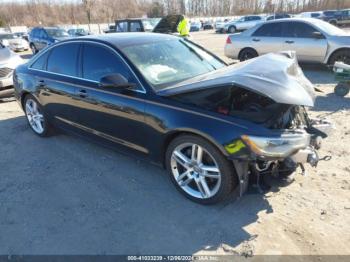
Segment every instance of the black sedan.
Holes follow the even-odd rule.
[[[26,64],[18,67],[14,74],[15,95],[26,116],[31,129],[39,136],[48,136],[54,127],[66,130],[100,142],[110,147],[133,153],[165,167],[177,189],[189,198],[203,204],[215,203],[226,198],[236,189],[243,195],[247,187],[250,176],[258,178],[262,174],[289,175],[300,165],[308,162],[316,166],[318,159],[316,151],[321,137],[326,137],[325,129],[329,127],[329,123],[309,119],[304,107],[313,105],[314,99],[313,87],[301,72],[293,54],[269,54],[240,64],[228,66],[216,56],[190,41],[170,35],[150,33],[126,33],[100,36],[90,36],[62,41],[47,48],[35,56]]]

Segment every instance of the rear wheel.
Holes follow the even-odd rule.
[[[254,49],[248,48],[243,50],[242,50],[240,54],[239,59],[241,62],[244,61],[254,58],[258,56],[258,54]]]
[[[229,33],[233,34],[234,33],[236,32],[236,27],[234,26],[230,26],[228,29]]]
[[[350,64],[350,49],[345,49],[337,51],[330,57],[329,62],[330,65],[334,65],[336,61],[337,62],[342,62],[346,64]]]
[[[24,109],[26,117],[31,128],[34,132],[36,134],[39,136],[43,137],[48,136],[49,132],[49,125],[44,113],[42,106],[39,103],[32,95],[28,95],[25,97],[24,104]]]
[[[350,85],[348,83],[344,82],[339,82],[336,86],[334,90],[335,94],[342,97],[346,96],[349,93],[350,89]]]
[[[205,140],[199,137],[191,135],[183,135],[174,139],[170,144],[166,153],[166,166],[172,181],[178,190],[188,198],[201,204],[213,204],[221,201],[227,198],[237,184],[236,177],[234,173],[234,169],[232,165],[217,148]]]

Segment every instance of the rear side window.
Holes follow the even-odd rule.
[[[83,60],[82,72],[83,70],[83,77],[88,80],[99,81],[103,77],[110,74],[119,73],[131,82],[135,82],[128,67],[125,64],[116,54],[107,48],[96,44],[84,44],[82,62]]]
[[[50,72],[57,73],[69,76],[76,76],[78,75],[77,68],[77,59],[78,55],[79,45],[78,43],[71,43],[67,44],[63,44],[53,48],[50,53],[47,64],[47,70]]]
[[[47,59],[49,52],[46,52],[40,56],[32,65],[31,68],[41,70],[46,70],[46,65]]]
[[[134,22],[130,22],[130,32],[141,32],[142,30],[140,22],[136,22],[136,21]]]
[[[282,23],[268,23],[270,24],[265,24],[260,27],[254,32],[253,36],[268,37],[281,37],[282,35]]]
[[[289,22],[284,24],[284,31],[283,35],[284,37],[303,38],[313,38],[313,33],[317,31],[316,29],[309,25],[305,23],[301,22]]]

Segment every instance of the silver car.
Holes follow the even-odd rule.
[[[227,39],[225,47],[225,55],[230,58],[242,61],[261,55],[272,52],[285,51],[295,51],[297,55],[298,60],[304,62],[316,62],[333,65],[337,61],[341,61],[350,65],[350,34],[328,23],[318,19],[308,18],[288,18],[266,22],[239,34],[230,35]]]
[[[12,88],[13,82],[13,72],[15,68],[19,65],[24,63],[25,61],[17,54],[13,52],[7,47],[6,47],[0,43],[0,97],[1,97],[6,93],[7,95],[7,89]]]
[[[220,26],[216,26],[216,32],[224,33],[228,32],[229,33],[234,33],[238,31],[241,31],[249,29],[255,26],[259,23],[263,22],[263,18],[261,16],[255,15],[251,15],[247,16],[244,16],[239,19],[230,21]]]

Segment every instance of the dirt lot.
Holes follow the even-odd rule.
[[[320,155],[332,155],[332,161],[319,163],[318,169],[308,168],[306,177],[297,174],[294,183],[286,187],[275,186],[266,194],[251,193],[236,201],[209,207],[197,205],[182,197],[175,189],[163,170],[155,166],[101,147],[78,138],[62,134],[46,139],[37,138],[29,128],[16,102],[0,102],[0,233],[0,254],[209,254],[239,254],[246,255],[271,254],[350,254],[350,123],[350,99],[336,97],[333,93],[334,84],[333,75],[323,66],[304,66],[305,75],[325,93],[318,93],[315,108],[310,109],[312,116],[326,115],[336,124],[336,130],[324,143]],[[226,36],[200,32],[193,34],[193,40],[206,46],[218,55],[222,55]]]

